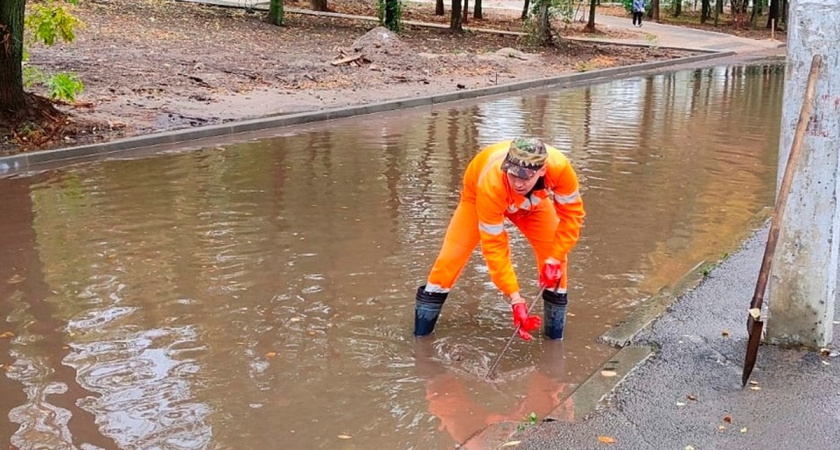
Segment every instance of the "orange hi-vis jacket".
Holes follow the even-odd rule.
[[[500,168],[512,141],[504,141],[487,147],[474,157],[464,174],[464,188],[461,195],[461,202],[475,205],[478,221],[479,234],[482,251],[487,263],[492,281],[506,295],[520,291],[510,258],[509,238],[504,226],[506,216],[516,223],[529,221],[528,214],[547,207],[546,202],[553,206],[557,219],[553,242],[542,253],[564,262],[567,254],[577,242],[585,214],[577,177],[569,161],[562,152],[552,146],[547,146],[546,174],[543,178],[544,189],[534,189],[528,197],[515,193],[509,184],[507,176]],[[528,231],[520,226],[524,234],[531,240]],[[541,268],[543,261],[539,262]]]

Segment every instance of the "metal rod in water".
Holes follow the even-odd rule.
[[[521,326],[517,325],[511,336],[510,336],[502,349],[494,360],[489,369],[485,379],[492,379],[494,375],[496,369],[500,362],[502,357],[512,343],[518,332]],[[543,286],[539,291],[534,299],[529,306],[528,311],[531,312],[537,303],[538,299],[540,299],[545,288]]]

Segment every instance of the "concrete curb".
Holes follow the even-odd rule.
[[[613,77],[640,75],[652,70],[732,56],[735,52],[720,52],[646,63],[603,69],[589,72],[575,73],[469,90],[369,104],[267,117],[196,128],[175,130],[131,137],[107,142],[0,157],[0,175],[14,174],[37,169],[49,163],[69,163],[102,158],[115,153],[147,147],[176,144],[205,138],[225,136],[268,129],[391,111],[401,109],[436,105],[443,103],[545,87],[559,87],[563,88],[603,81]]]

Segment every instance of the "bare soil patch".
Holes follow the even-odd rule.
[[[87,26],[78,32],[76,43],[51,48],[32,46],[31,63],[48,70],[76,72],[86,86],[77,105],[56,105],[67,117],[59,119],[66,125],[46,142],[31,140],[0,125],[0,154],[76,145],[142,134],[253,118],[441,93],[569,73],[686,56],[691,52],[565,41],[553,48],[534,47],[518,36],[482,33],[453,34],[443,29],[410,26],[383,45],[367,34],[377,26],[372,22],[288,14],[286,26],[277,27],[265,22],[265,13],[166,0],[83,0],[74,11]],[[481,28],[492,23],[513,25],[514,21],[484,19]],[[427,19],[429,14],[408,12],[405,16]],[[349,62],[335,63],[360,54],[364,55]],[[344,3],[332,2],[339,11]],[[478,26],[476,19],[468,25]]]

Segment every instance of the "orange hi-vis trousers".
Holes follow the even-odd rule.
[[[476,205],[462,199],[456,209],[448,226],[441,250],[431,270],[425,289],[430,292],[449,292],[480,241],[479,223]],[[505,215],[523,234],[535,251],[538,269],[537,278],[546,259],[551,256],[555,243],[555,234],[559,221],[555,208],[549,201],[541,203],[529,211],[520,211]],[[567,257],[564,255],[562,262],[563,275],[557,293],[567,293]]]

